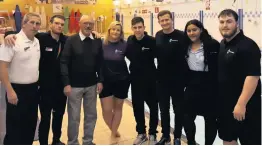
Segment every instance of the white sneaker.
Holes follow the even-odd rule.
[[[138,134],[138,135],[133,144],[136,145],[140,145],[147,141],[148,139],[146,134]]]
[[[154,135],[149,135],[149,138],[148,145],[155,145],[157,142],[156,136]]]

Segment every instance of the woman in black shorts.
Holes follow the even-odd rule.
[[[101,102],[103,115],[104,120],[108,127],[110,128],[112,137],[120,137],[118,130],[119,126],[121,122],[122,114],[122,109],[124,100],[127,96],[130,83],[129,78],[129,74],[125,60],[126,44],[124,40],[123,33],[123,28],[120,22],[115,21],[110,24],[103,43],[104,62],[103,71],[104,80],[103,85],[103,89],[100,95]]]

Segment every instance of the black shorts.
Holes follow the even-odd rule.
[[[238,121],[234,119],[233,114],[232,112],[232,114],[222,115],[219,116],[218,121],[218,130],[219,136],[222,140],[226,141],[239,140],[242,145],[261,145],[261,114],[252,114],[246,115],[246,119],[243,121]]]
[[[120,99],[124,99],[128,97],[128,92],[130,84],[130,82],[127,78],[126,80],[121,80],[113,82],[104,82],[103,85],[103,89],[99,97],[102,98],[110,96],[113,96]]]

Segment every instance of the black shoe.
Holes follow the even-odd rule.
[[[181,145],[181,140],[179,138],[175,138],[177,139],[174,139],[174,145]]]
[[[52,145],[65,145],[65,143],[64,143],[59,140],[60,141],[54,141],[53,140]]]
[[[170,137],[166,138],[167,137],[162,137],[159,142],[156,143],[156,145],[170,145],[171,144],[171,140]]]
[[[189,141],[188,140],[187,145],[196,145],[196,141]]]

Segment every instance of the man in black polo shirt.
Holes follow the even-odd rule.
[[[80,29],[79,33],[76,34],[69,37],[66,42],[64,51],[62,53],[61,60],[61,73],[64,86],[64,92],[68,97],[68,144],[71,145],[71,144],[75,145],[79,144],[78,137],[79,132],[80,116],[81,107],[83,98],[84,120],[84,129],[83,144],[86,145],[94,144],[93,141],[93,137],[94,129],[96,124],[97,116],[96,106],[97,98],[97,93],[99,94],[102,90],[102,80],[101,71],[103,60],[103,56],[102,43],[101,39],[94,38],[92,32],[94,25],[94,20],[92,16],[83,15],[79,21]]]
[[[219,19],[219,26],[220,32],[224,38],[221,43],[221,47],[219,55],[219,93],[220,101],[218,110],[219,110],[219,136],[224,142],[224,144],[236,145],[239,138],[241,144],[248,145],[261,145],[261,86],[260,77],[261,73],[260,60],[261,55],[260,50],[256,43],[251,39],[245,36],[242,30],[239,29],[237,24],[238,16],[236,12],[230,9],[226,9],[221,12],[218,17]]]
[[[187,63],[184,57],[183,32],[173,28],[172,12],[165,10],[158,13],[158,19],[160,26],[161,24],[162,29],[156,33],[156,42],[157,52],[156,50],[158,64],[157,71],[158,71],[157,80],[158,80],[157,87],[158,97],[161,115],[161,120],[162,132],[163,134],[161,140],[157,144],[163,145],[166,144],[170,144],[170,96],[171,98],[174,111],[175,115],[175,122],[174,129],[175,127],[174,136],[174,144],[177,145],[181,144],[180,140],[182,132],[183,122],[183,113],[182,106],[184,95],[184,84],[185,70],[187,66]]]
[[[66,42],[67,37],[62,33],[65,21],[64,17],[60,15],[54,15],[50,20],[50,31],[46,33],[40,33],[35,36],[40,40],[41,55],[39,72],[40,74],[39,78],[40,88],[40,104],[41,120],[39,128],[39,141],[41,145],[48,145],[48,141],[50,122],[51,112],[53,116],[52,121],[52,126],[53,138],[52,145],[64,145],[64,143],[60,141],[63,117],[65,110],[66,101],[67,99],[63,92],[63,86],[62,81],[60,75],[60,55],[64,48],[65,40]]]

